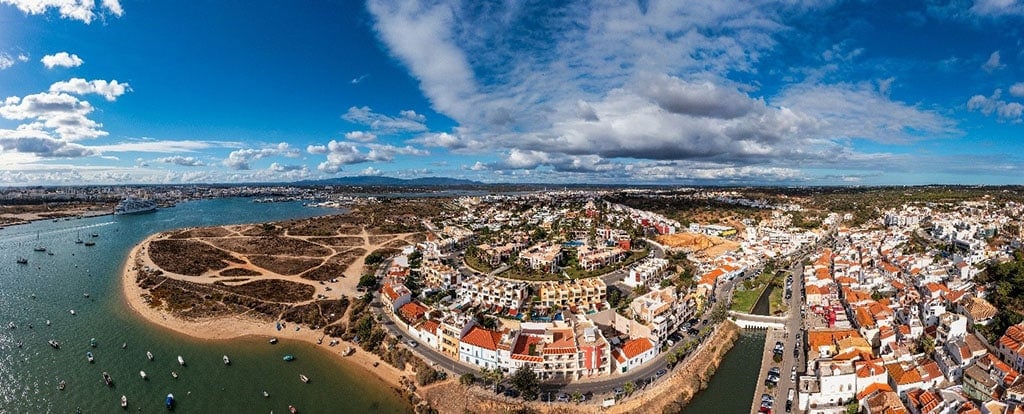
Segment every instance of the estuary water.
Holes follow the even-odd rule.
[[[339,210],[308,208],[298,203],[253,203],[247,198],[190,201],[149,214],[126,216],[106,216],[56,221],[42,221],[0,229],[0,413],[99,413],[120,412],[120,396],[127,396],[129,412],[166,412],[163,401],[169,392],[176,397],[176,412],[213,413],[287,413],[288,404],[296,406],[302,413],[406,412],[408,405],[377,378],[358,368],[352,367],[312,345],[285,340],[270,346],[263,337],[206,342],[153,326],[135,315],[122,300],[119,281],[126,257],[132,247],[153,233],[183,227],[263,222],[330,214]],[[115,386],[105,386],[101,374],[108,371]],[[283,362],[284,354],[296,355],[295,362]],[[53,349],[46,341],[59,340],[60,349]],[[306,385],[299,380],[300,372],[312,380]],[[221,355],[229,355],[232,364],[224,366]],[[86,351],[94,353],[95,363],[87,362]],[[179,367],[177,356],[181,355],[188,365]],[[47,248],[46,252],[33,251],[37,244]],[[77,237],[95,246],[74,243]],[[66,381],[66,389],[58,390],[59,381]],[[147,350],[155,356],[153,362],[146,359]],[[144,369],[149,379],[142,380],[139,371]],[[28,260],[28,264],[17,264],[19,256]],[[173,379],[170,372],[176,371],[180,378]]]

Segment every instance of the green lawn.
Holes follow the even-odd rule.
[[[769,297],[770,314],[773,315],[780,312],[785,312],[789,306],[783,298],[785,288],[775,288],[772,292]]]
[[[761,293],[761,287],[748,290],[738,290],[734,291],[732,303],[730,310],[747,313],[751,311]]]

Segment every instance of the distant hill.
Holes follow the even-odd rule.
[[[352,186],[468,186],[483,185],[484,183],[470,180],[450,178],[446,177],[425,177],[410,179],[403,179],[391,177],[375,176],[351,176],[317,180],[306,180],[292,183],[296,185],[316,186],[325,185]]]

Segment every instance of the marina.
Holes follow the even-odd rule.
[[[330,406],[347,407],[343,412],[405,412],[406,404],[370,373],[350,365],[315,345],[283,340],[275,347],[267,346],[268,337],[251,337],[220,341],[198,340],[152,325],[135,315],[124,303],[119,280],[126,255],[133,246],[153,232],[182,227],[276,220],[327,213],[333,210],[305,208],[298,203],[270,203],[254,205],[249,199],[225,199],[190,202],[144,215],[104,216],[57,222],[46,220],[5,228],[0,244],[0,315],[4,315],[4,325],[13,324],[17,329],[0,329],[0,377],[11,379],[0,384],[0,412],[111,412],[122,393],[130,401],[130,410],[160,411],[169,391],[177,397],[176,412],[219,412],[225,406],[237,407],[240,412],[286,412],[287,401],[298,402],[304,407]],[[30,266],[16,264],[16,257],[30,254],[37,234],[55,255],[35,255]],[[105,241],[90,249],[74,242],[78,234],[100,236],[89,240]],[[261,361],[280,361],[282,351],[301,357],[286,367]],[[116,386],[117,395],[100,391],[105,387],[101,373],[106,371]],[[308,385],[294,379],[301,373],[318,380]],[[86,351],[92,352],[96,361],[90,365],[83,357]],[[187,358],[188,368],[178,366],[176,355]],[[245,208],[253,214],[239,218],[236,212]],[[230,356],[231,369],[224,369],[224,355]],[[264,392],[288,399],[261,397]],[[141,380],[140,370],[146,371],[148,380]],[[88,346],[94,337],[98,347]]]

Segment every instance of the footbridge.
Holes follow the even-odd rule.
[[[785,317],[766,316],[730,311],[729,316],[739,327],[746,329],[756,329],[760,330],[775,329],[785,329],[785,325],[787,320]]]

